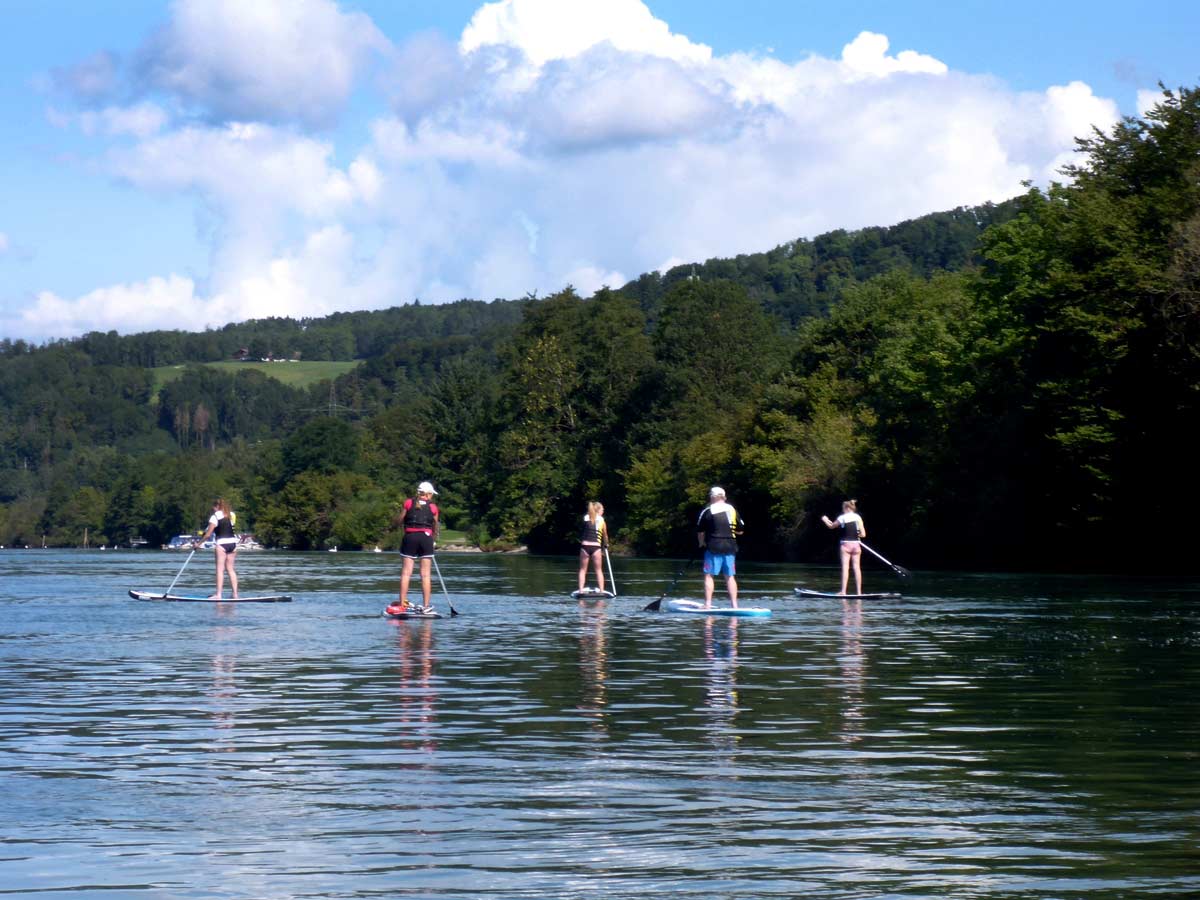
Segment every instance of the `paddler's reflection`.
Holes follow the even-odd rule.
[[[608,737],[605,714],[607,702],[609,659],[607,643],[607,611],[605,603],[580,600],[579,658],[581,691],[579,708],[591,723],[593,735],[598,738]]]
[[[839,739],[847,743],[855,743],[861,740],[864,722],[865,659],[862,640],[862,600],[849,598],[842,601],[842,643],[839,664],[841,672],[842,726]]]
[[[740,739],[734,727],[739,708],[737,674],[738,666],[738,618],[718,619],[710,617],[705,619],[704,632],[704,652],[708,665],[705,698],[705,705],[710,712],[708,732],[715,746],[723,750],[733,750]]]
[[[234,730],[237,724],[234,706],[238,695],[236,683],[236,653],[218,653],[213,656],[211,665],[212,683],[207,693],[212,703],[212,716],[215,726],[218,730],[213,750],[217,752],[231,752],[238,749],[234,740]],[[238,630],[227,625],[221,625],[213,629],[213,645],[225,644],[234,641]],[[236,615],[233,607],[217,606],[216,611],[218,618],[230,619]]]
[[[435,673],[436,659],[433,622],[405,620],[396,622],[397,632],[399,689],[396,700],[398,715],[400,745],[406,749],[416,749],[430,753],[437,750],[436,729],[436,711],[438,698],[435,687]]]

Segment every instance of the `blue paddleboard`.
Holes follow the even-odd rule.
[[[683,599],[667,600],[661,605],[661,609],[666,612],[696,614],[707,616],[746,617],[765,617],[771,615],[771,609],[759,607],[717,607],[705,608],[702,602]]]

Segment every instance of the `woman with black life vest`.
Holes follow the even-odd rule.
[[[856,500],[850,499],[843,502],[843,513],[835,520],[831,520],[826,516],[822,515],[822,522],[830,529],[841,528],[840,548],[841,570],[841,595],[847,594],[850,567],[853,565],[857,593],[862,594],[861,555],[862,557],[861,539],[866,537],[865,523],[856,511]]]
[[[225,573],[228,572],[233,599],[239,599],[237,575],[235,569],[235,558],[239,540],[234,531],[237,515],[231,511],[228,501],[219,497],[213,504],[213,512],[209,519],[207,528],[198,543],[202,545],[211,536],[215,536],[216,592],[212,598],[222,599]]]
[[[699,547],[704,550],[703,572],[704,578],[705,608],[710,608],[714,590],[714,577],[724,574],[726,589],[732,608],[738,608],[738,588],[736,576],[737,535],[742,531],[742,524],[734,507],[727,503],[724,489],[715,485],[709,492],[709,504],[701,513],[697,522],[697,539]]]
[[[584,592],[587,570],[589,560],[594,568],[598,587],[601,592],[605,591],[605,583],[603,567],[603,551],[608,547],[608,535],[606,523],[603,517],[604,509],[603,504],[596,501],[588,502],[587,514],[584,514],[580,535],[580,545],[578,579],[578,592]]]
[[[402,523],[404,531],[401,546],[401,554],[403,558],[399,595],[399,606],[427,613],[432,612],[431,597],[431,573],[432,559],[440,525],[438,507],[431,500],[438,493],[430,482],[424,481],[418,485],[416,498],[405,499],[401,513],[396,518],[397,523]],[[423,608],[408,604],[407,598],[410,580],[416,560],[420,560],[420,573],[422,585]]]

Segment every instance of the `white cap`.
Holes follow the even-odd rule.
[[[718,486],[714,486],[710,488],[709,495],[710,498],[721,497],[725,497],[725,493],[724,489]]]
[[[419,484],[417,489],[418,493],[428,493],[434,495],[438,493],[431,482],[427,481],[424,481]]]

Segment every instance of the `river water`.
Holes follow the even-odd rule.
[[[642,612],[668,586],[682,562],[613,559],[619,598],[598,604],[573,602],[574,561],[562,558],[442,553],[439,565],[459,617],[399,623],[378,615],[396,589],[395,554],[246,554],[239,563],[243,593],[287,590],[293,604],[221,605],[136,602],[128,589],[165,590],[186,557],[160,552],[0,551],[0,895],[115,898],[798,898],[1103,898],[1200,896],[1200,580],[921,574],[901,584],[887,571],[870,571],[869,589],[904,588],[904,600],[850,601],[796,598],[793,585],[833,586],[833,568],[742,565],[743,598],[774,609],[770,619],[734,620]],[[177,587],[211,589],[211,559],[196,556]],[[678,596],[699,595],[694,568],[680,581]]]

